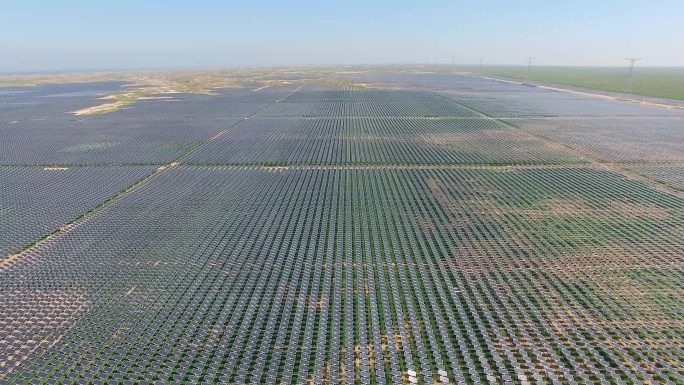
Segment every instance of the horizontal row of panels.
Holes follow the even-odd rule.
[[[197,163],[273,163],[286,164],[309,163],[438,164],[512,163],[552,163],[577,162],[580,158],[567,148],[551,144],[546,138],[601,160],[619,162],[661,161],[684,161],[684,119],[671,117],[589,118],[585,117],[522,119],[507,118],[501,122],[482,117],[456,118],[267,118],[258,116],[250,119],[238,118],[83,119],[67,121],[22,121],[0,124],[0,164],[67,164],[168,163],[204,143],[213,142],[194,153],[188,160]]]
[[[312,164],[446,164],[537,163],[574,163],[584,161],[567,150],[549,144],[530,135],[516,131],[500,123],[488,119],[470,118],[411,119],[403,118],[355,118],[275,119],[255,118],[236,125],[224,134],[184,159],[185,163],[193,163]]]
[[[473,169],[289,168],[174,166],[166,169],[115,202],[0,269],[1,328],[11,330],[0,343],[0,357],[7,357],[0,370],[9,382],[46,378],[70,382],[98,379],[108,381],[236,383],[407,383],[410,375],[422,382],[468,382],[655,383],[676,382],[682,368],[682,264],[684,201],[608,171],[586,168]]]
[[[108,119],[87,118],[64,121],[60,120],[35,121],[31,120],[0,124],[0,164],[40,165],[61,164],[123,164],[138,163],[163,164],[168,163],[181,156],[242,120],[244,118],[208,118],[188,119],[184,118],[134,119]]]
[[[446,164],[519,163],[550,163],[577,162],[582,160],[568,151],[512,129],[492,120],[479,118],[437,118],[433,119],[385,118],[312,118],[308,119],[256,118],[143,119],[113,120],[88,119],[69,121],[23,121],[0,125],[0,164],[164,164],[174,160],[207,142],[212,142],[198,149],[186,161],[198,163],[266,163],[293,164],[301,163]]]
[[[684,112],[680,110],[648,106],[629,102],[597,98],[568,100],[564,98],[522,99],[483,98],[479,99],[471,98],[460,98],[458,93],[444,95],[464,106],[478,111],[490,116],[498,118],[519,117],[593,116],[639,116],[643,117],[650,116],[684,116]]]

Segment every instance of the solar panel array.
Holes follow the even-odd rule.
[[[379,117],[357,118],[326,118],[320,117],[304,119],[264,118],[258,117],[238,125],[216,140],[187,157],[184,162],[202,164],[260,164],[283,165],[306,164],[371,164],[375,165],[420,164],[518,164],[531,163],[586,162],[582,158],[525,134],[512,130],[503,124],[482,118],[387,118]]]
[[[154,167],[137,166],[117,167],[94,167],[52,168],[18,166],[14,167],[0,167],[0,262],[8,256],[17,252],[71,222],[154,171]]]
[[[326,87],[313,85],[304,87],[261,113],[260,116],[295,117],[321,116],[328,117],[469,117],[478,116],[475,112],[454,103],[447,99],[433,93],[410,91],[390,91],[346,89],[341,87]]]
[[[30,119],[34,120],[43,119],[68,119],[72,116],[68,112],[103,103],[97,98],[113,93],[121,92],[125,83],[121,82],[98,82],[94,83],[43,85],[34,87],[7,87],[0,90],[0,124],[8,122]]]
[[[634,164],[626,166],[630,169],[638,173],[665,183],[679,189],[684,190],[684,165],[675,163],[667,164],[659,164]]]
[[[603,160],[613,162],[653,162],[684,161],[684,116],[677,117],[627,117],[591,118],[581,117],[554,119],[506,119],[508,123],[558,142],[564,143],[582,152]]]
[[[462,99],[457,101],[463,105],[472,108],[497,118],[514,117],[554,117],[577,116],[665,116],[681,115],[677,112],[666,109],[651,108],[627,103],[619,103],[611,100],[591,99],[576,99],[569,103],[567,99],[512,99],[499,99],[494,97],[485,99]]]
[[[15,165],[136,164],[166,164],[179,157],[240,121],[243,118],[205,118],[193,119],[183,118],[173,119],[161,118],[155,119],[137,119],[87,118],[64,121],[58,120],[29,120],[11,123],[0,124],[0,130],[3,139],[0,143],[0,164]]]
[[[173,95],[171,99],[146,100],[115,113],[73,121],[57,115],[50,119],[0,123],[0,141],[13,143],[0,151],[0,176],[13,180],[11,187],[0,186],[0,228],[31,244],[51,233],[51,237],[0,263],[0,383],[266,383],[360,384],[437,383],[598,383],[602,384],[683,383],[684,295],[684,200],[677,177],[682,155],[678,111],[454,75],[438,74],[358,73],[350,80],[381,83],[405,89],[362,89],[320,84],[291,84],[220,91],[218,95]],[[35,91],[58,100],[85,97],[95,88],[67,86]],[[20,100],[21,89],[11,89],[0,100]]]

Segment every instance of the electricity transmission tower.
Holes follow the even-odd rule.
[[[483,75],[483,57],[479,57],[479,71],[480,75]]]
[[[631,94],[633,89],[633,76],[635,64],[636,61],[643,60],[640,58],[626,58],[624,59],[630,61],[630,64],[628,68],[626,82],[624,87],[623,90],[624,93]]]
[[[527,72],[525,78],[525,83],[527,83],[529,82],[532,68],[532,62],[535,57],[526,57],[528,60],[528,67]]]

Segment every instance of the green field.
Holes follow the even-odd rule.
[[[541,66],[532,68],[530,81],[567,85],[614,92],[623,92],[627,77],[627,67],[572,67]],[[680,100],[684,100],[684,67],[637,67],[634,71],[633,93],[639,95]],[[484,68],[484,74],[524,79],[527,73],[527,67],[521,66],[492,66]]]

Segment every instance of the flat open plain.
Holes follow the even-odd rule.
[[[120,93],[130,85],[123,81],[0,87],[0,384],[124,383],[402,384],[512,383],[683,384],[684,372],[684,110],[531,87],[457,74],[347,70],[327,74],[328,82],[288,73],[206,93],[152,93],[109,113],[76,116],[70,112],[103,104],[99,97]]]

